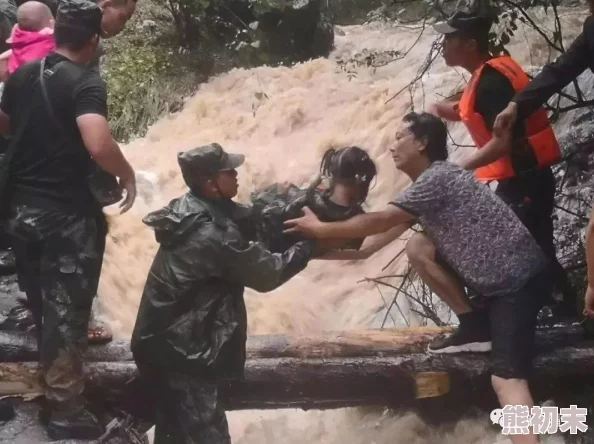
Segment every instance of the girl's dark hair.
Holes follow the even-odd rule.
[[[331,179],[331,189],[335,183],[342,183],[352,185],[358,185],[362,193],[362,203],[366,198],[371,184],[377,173],[376,165],[365,150],[355,146],[338,149],[331,149],[326,152],[321,160],[320,169],[320,177],[315,186],[319,185],[323,177],[327,177]]]
[[[431,114],[424,112],[420,113],[412,112],[404,116],[403,122],[410,124],[408,128],[415,138],[420,140],[425,139],[427,144],[426,151],[429,158],[430,162],[440,161],[444,161],[448,159],[447,142],[447,129],[445,123],[439,118]]]

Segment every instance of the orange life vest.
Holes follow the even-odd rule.
[[[476,93],[478,82],[486,65],[490,66],[508,78],[516,92],[522,91],[529,83],[530,79],[519,65],[511,57],[504,56],[491,59],[475,71],[459,102],[459,114],[479,150],[492,139],[492,134],[486,125],[483,117],[475,111]],[[562,160],[559,146],[545,110],[541,108],[525,120],[527,141],[534,153],[537,161],[537,168],[550,166]],[[505,156],[492,163],[476,170],[476,178],[483,181],[496,180],[502,180],[514,177],[517,173],[509,156]]]

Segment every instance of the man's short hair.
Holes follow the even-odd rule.
[[[479,52],[484,53],[489,51],[489,31],[493,24],[493,17],[487,14],[477,14],[464,11],[456,11],[447,21],[434,24],[434,29],[438,32],[445,35],[454,35],[467,40],[475,40],[477,44],[477,48]]]
[[[445,123],[439,118],[431,114],[424,112],[420,113],[412,112],[404,116],[403,121],[409,124],[408,128],[417,140],[426,140],[426,152],[430,162],[440,161],[444,161],[448,159],[447,140],[447,129]]]
[[[57,47],[66,47],[72,50],[77,51],[88,45],[92,38],[100,34],[101,28],[102,13],[100,8],[94,2],[87,0],[62,0],[59,5],[58,11],[55,24],[54,37]]]

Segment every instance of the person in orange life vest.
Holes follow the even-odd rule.
[[[488,51],[489,41],[488,34],[493,22],[490,17],[458,11],[446,22],[437,23],[434,27],[436,31],[444,35],[443,56],[447,66],[461,67],[468,71],[472,76],[459,101],[449,101],[433,104],[429,108],[429,112],[450,121],[460,121],[464,123],[478,148],[472,155],[460,162],[462,167],[476,172],[477,179],[484,182],[497,181],[496,194],[512,208],[546,254],[553,266],[557,288],[563,295],[563,302],[555,307],[555,312],[564,317],[577,317],[576,297],[565,272],[556,257],[553,236],[553,215],[556,185],[551,166],[561,160],[560,149],[545,112],[542,108],[528,119],[493,135],[493,126],[498,113],[505,109],[516,93],[526,87],[530,80],[519,64],[509,57],[493,57]]]

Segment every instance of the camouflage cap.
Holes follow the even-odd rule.
[[[101,30],[102,11],[96,3],[88,0],[61,0],[58,7],[55,25],[57,27],[62,27],[77,28],[87,30],[92,34],[100,34]]]
[[[242,154],[234,154],[226,153],[218,143],[213,143],[208,145],[195,148],[178,154],[177,158],[184,180],[188,186],[196,185],[202,180],[213,176],[220,172],[225,171],[234,170],[243,164],[246,157]]]

